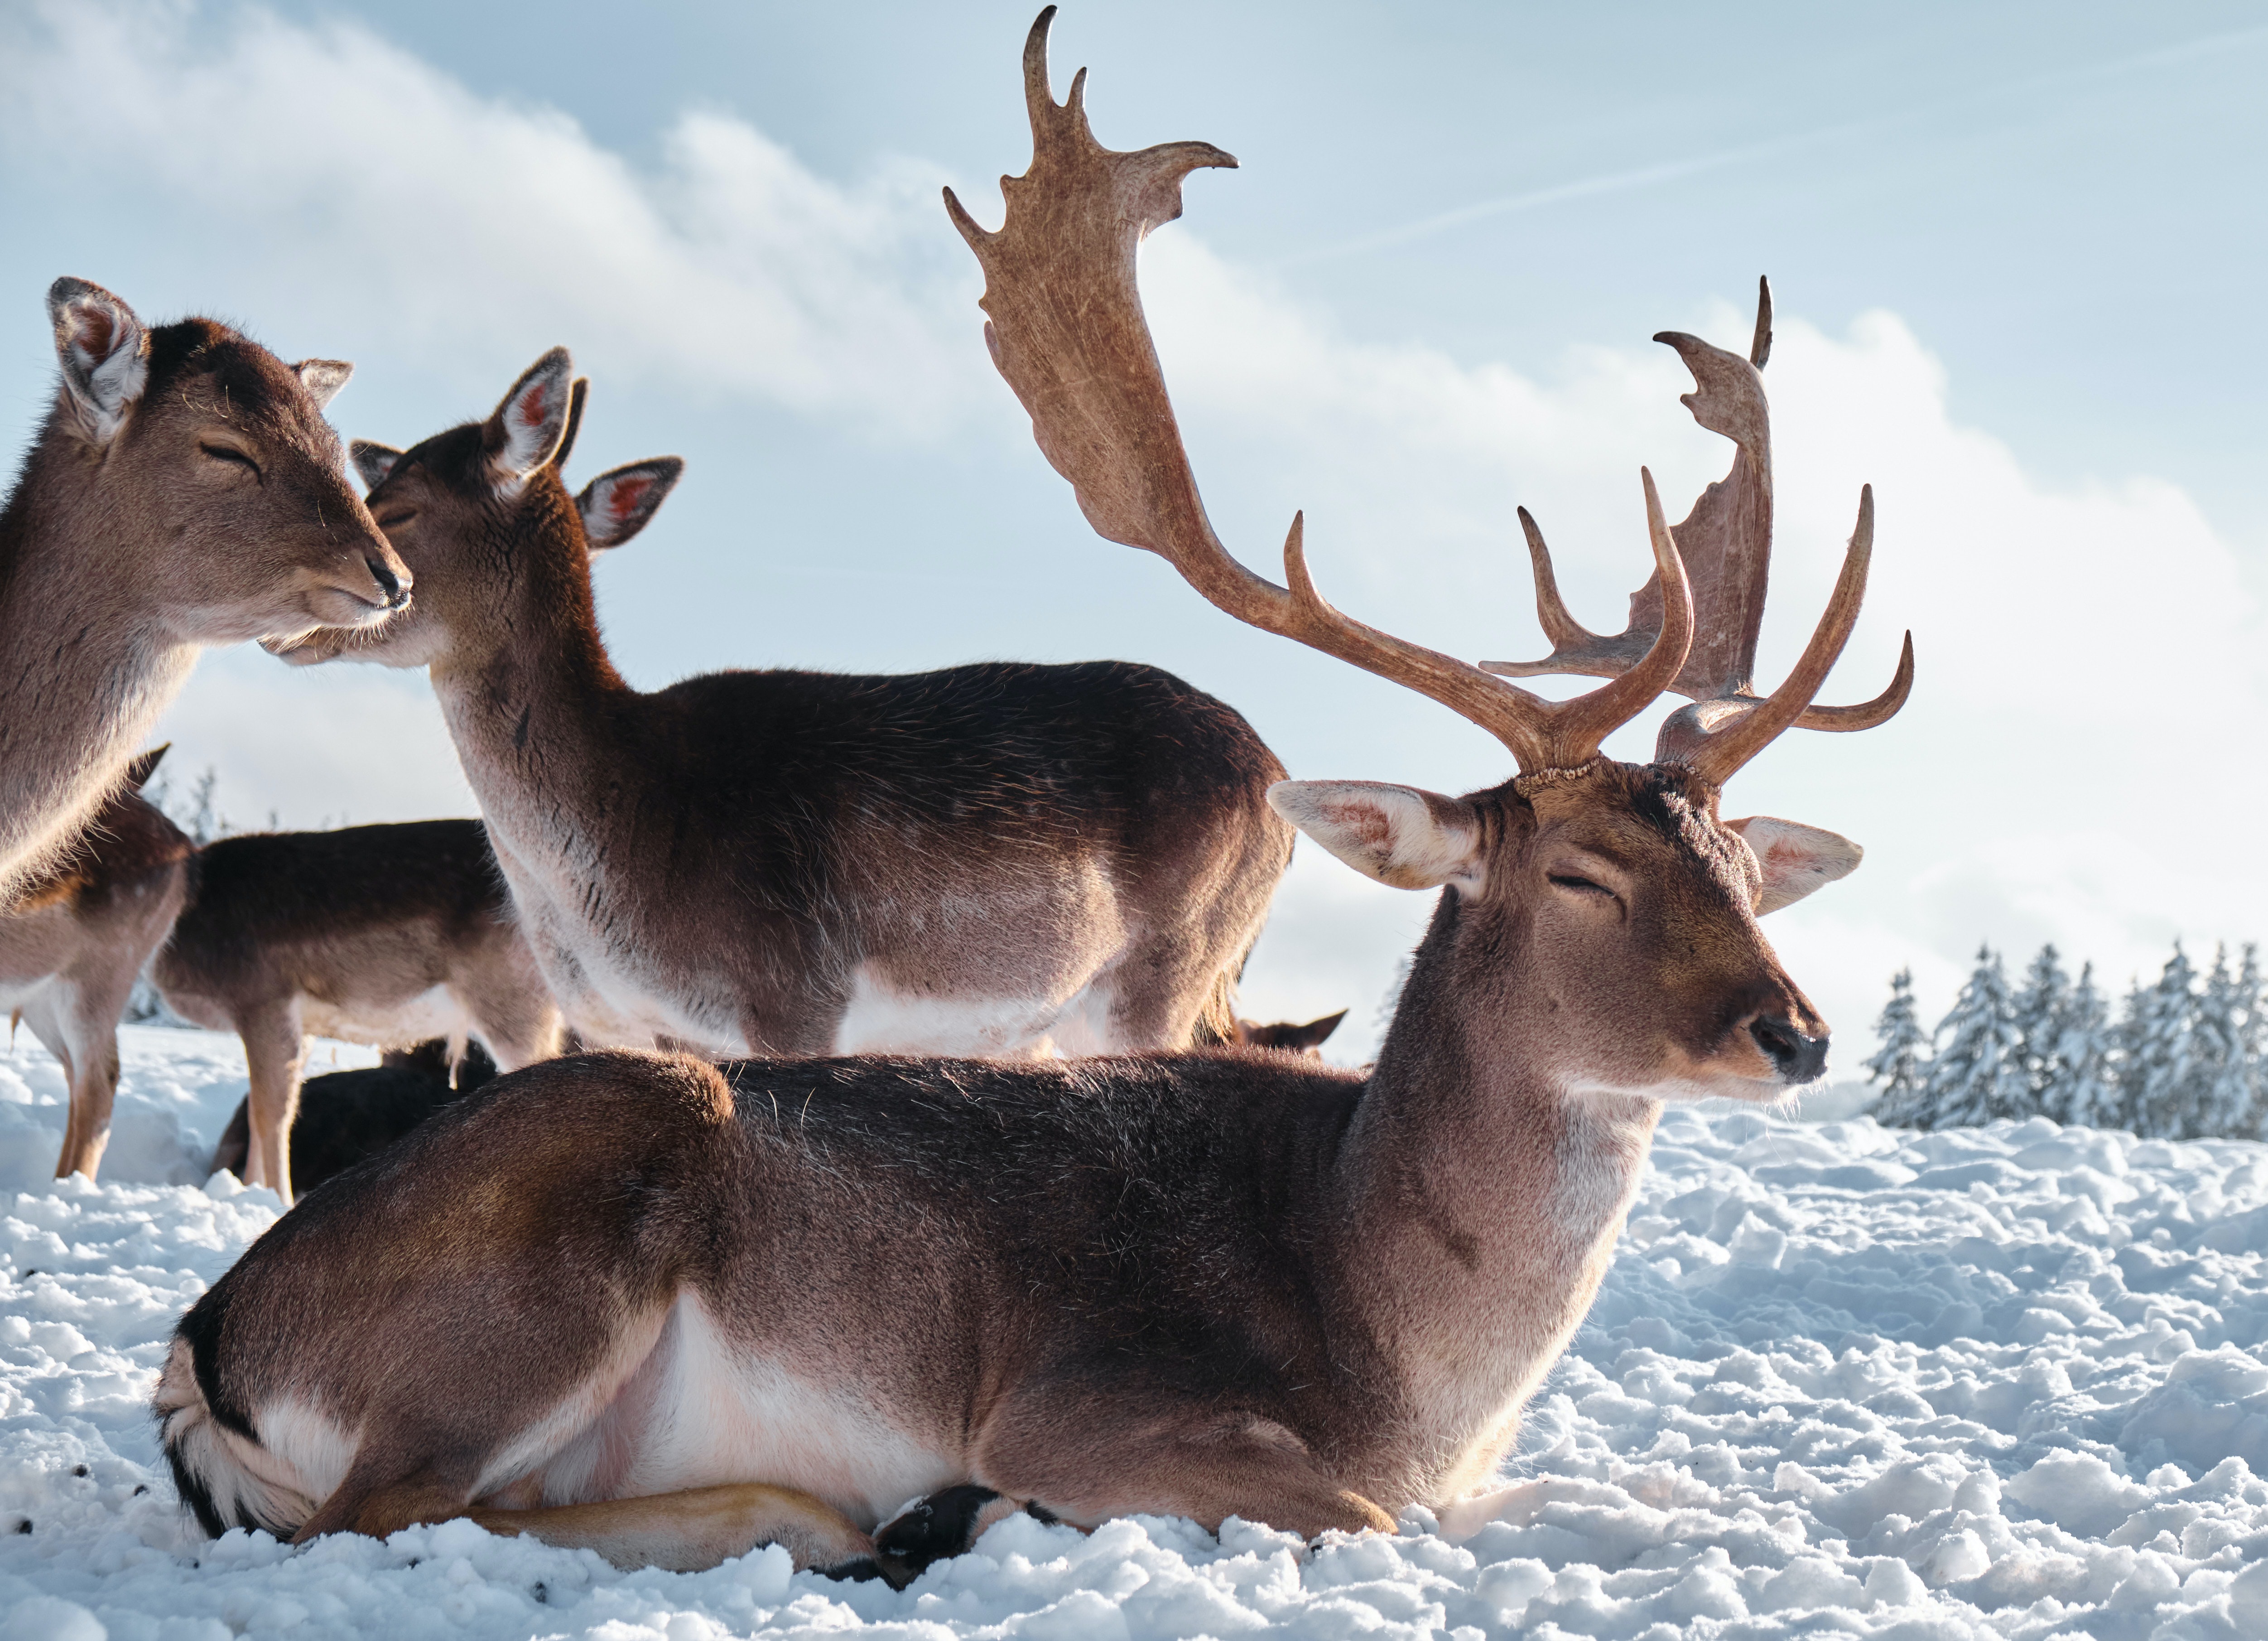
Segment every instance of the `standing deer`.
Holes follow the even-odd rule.
[[[312,359],[290,366],[235,330],[204,318],[147,329],[122,299],[83,279],[59,278],[48,293],[62,384],[0,519],[0,906],[62,851],[120,783],[129,756],[181,687],[202,647],[378,623],[409,602],[410,576],[344,479],[342,453],[321,411],[352,371],[345,363]]]
[[[1826,613],[1791,676],[1769,696],[1714,691],[1669,720],[1651,764],[1606,760],[1599,744],[1701,658],[1713,676],[1747,675],[1742,630],[1713,608],[1702,642],[1679,549],[1644,477],[1660,623],[1612,682],[1560,704],[1338,614],[1314,589],[1293,527],[1281,588],[1239,565],[1207,525],[1138,301],[1134,247],[1178,211],[1181,178],[1230,157],[1200,143],[1113,153],[1048,89],[1043,12],[1025,55],[1035,155],[993,234],[946,200],[983,266],[994,357],[1097,527],[1161,554],[1226,612],[1403,684],[1494,733],[1520,772],[1462,799],[1378,783],[1285,781],[1270,792],[1277,811],[1355,869],[1395,887],[1443,890],[1374,1069],[1366,1076],[1292,1057],[1218,1051],[1032,1064],[946,1061],[702,1061],[609,1053],[564,1059],[495,1083],[271,1229],[180,1323],[156,1397],[174,1475],[204,1526],[378,1534],[455,1515],[630,1563],[693,1566],[774,1540],[805,1564],[844,1566],[876,1550],[899,1577],[1020,1502],[1081,1526],[1131,1512],[1264,1520],[1303,1534],[1388,1526],[1405,1504],[1440,1506],[1490,1477],[1604,1275],[1665,1100],[1715,1096],[1774,1103],[1824,1070],[1829,1029],[1772,954],[1756,920],[1853,867],[1856,846],[1792,822],[1719,818],[1723,783],[1807,712],[1858,617],[1872,546],[1867,498]],[[1716,387],[1763,415],[1761,384],[1737,358],[1699,350]],[[1842,727],[1896,711],[1911,676],[1898,684]],[[932,1499],[869,1539],[899,1499]]]
[[[189,839],[140,793],[166,750],[162,746],[131,761],[123,788],[110,797],[55,866],[26,883],[0,918],[0,1006],[25,1023],[61,1063],[69,1085],[69,1113],[55,1174],[96,1176],[107,1142],[120,1068],[116,1030],[138,973],[169,929],[182,902]]]
[[[241,1036],[249,1075],[247,1143],[243,1178],[293,1201],[289,1136],[298,1105],[306,1033],[392,1048],[443,1037],[459,1054],[468,1037],[479,1039],[498,1067],[512,1070],[559,1052],[560,1016],[537,972],[478,820],[446,819],[296,833],[248,834],[207,844],[193,861],[191,896],[152,972],[166,1006],[191,1023]]]
[[[613,668],[595,620],[589,559],[634,537],[676,483],[682,463],[666,457],[608,470],[571,498],[559,477],[586,394],[563,348],[537,361],[485,421],[446,431],[403,453],[357,440],[372,513],[420,578],[417,605],[382,629],[276,647],[290,659],[426,666],[544,978],[586,1043],[785,1055],[925,1052],[1006,1056],[1174,1047],[1231,1036],[1233,985],[1289,858],[1292,836],[1263,798],[1284,770],[1240,714],[1161,670],[1130,663],[978,664],[910,676],[856,676],[788,670],[720,672],[644,694]]]

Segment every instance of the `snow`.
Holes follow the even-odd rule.
[[[236,1045],[212,1034],[129,1028],[117,1135],[100,1186],[48,1179],[62,1125],[60,1074],[28,1039],[0,1060],[0,1637],[217,1641],[228,1635],[645,1638],[879,1633],[898,1637],[1384,1637],[1498,1634],[1630,1637],[1770,1636],[2205,1637],[2268,1637],[2268,1146],[2164,1142],[2034,1120],[1915,1135],[1858,1119],[1808,1124],[1727,1107],[1668,1114],[1642,1197],[1594,1314],[1531,1411],[1521,1453],[1495,1494],[1381,1535],[1305,1547],[1284,1534],[1232,1521],[1217,1539],[1184,1521],[1138,1517],[1082,1535],[1017,1517],[904,1592],[793,1575],[775,1549],[697,1575],[615,1572],[590,1556],[491,1537],[464,1521],[293,1549],[240,1531],[208,1544],[184,1521],[159,1463],[144,1404],[173,1318],[276,1216],[271,1195],[203,1180],[200,1157],[245,1087]]]

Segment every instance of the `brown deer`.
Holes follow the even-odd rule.
[[[194,846],[141,792],[167,749],[160,747],[132,760],[122,788],[110,797],[55,866],[26,883],[0,920],[0,1006],[26,1024],[62,1065],[70,1088],[69,1116],[55,1172],[95,1177],[107,1142],[120,1068],[115,1031],[137,976],[170,928],[184,898],[185,863]]]
[[[320,359],[288,366],[235,330],[202,318],[147,329],[122,300],[83,279],[61,278],[48,292],[62,383],[0,519],[0,906],[58,854],[121,782],[129,754],[180,688],[202,647],[377,623],[409,602],[410,576],[345,480],[342,448],[321,413],[352,367]]]
[[[1181,178],[1229,157],[1199,143],[1112,153],[1047,88],[1044,12],[1026,52],[1035,155],[993,234],[947,201],[983,265],[994,356],[1096,525],[1161,554],[1226,612],[1403,683],[1496,734],[1520,769],[1505,785],[1461,798],[1369,782],[1282,782],[1270,802],[1332,854],[1388,885],[1443,891],[1373,1071],[1226,1050],[1026,1065],[961,1061],[703,1061],[593,1053],[501,1079],[279,1223],[181,1320],[156,1397],[176,1479],[208,1530],[241,1522],[309,1537],[456,1516],[631,1562],[689,1566],[776,1538],[806,1564],[850,1564],[873,1548],[898,1578],[1018,1504],[1083,1526],[1131,1511],[1263,1520],[1304,1534],[1388,1526],[1405,1504],[1441,1505],[1488,1479],[1513,1439],[1521,1409],[1591,1304],[1636,1188],[1663,1101],[1714,1095],[1774,1103],[1823,1071],[1829,1030],[1772,954],[1756,920],[1852,867],[1857,847],[1811,827],[1719,818],[1723,783],[1808,711],[1857,618],[1872,548],[1867,499],[1829,608],[1790,678],[1768,696],[1712,694],[1670,720],[1651,764],[1613,763],[1597,747],[1681,675],[1698,645],[1688,579],[1648,477],[1642,483],[1661,610],[1658,632],[1611,683],[1560,704],[1340,615],[1314,591],[1293,528],[1281,588],[1241,567],[1207,526],[1138,303],[1135,243],[1178,211]],[[1741,629],[1712,613],[1709,670],[1742,672]],[[1712,351],[1710,371],[1761,417],[1753,369]],[[1895,712],[1911,675],[1897,685],[1840,726]],[[869,1540],[899,1499],[933,1497]]]
[[[356,441],[374,514],[420,578],[417,604],[383,629],[277,647],[293,661],[341,658],[427,669],[539,964],[573,1029],[592,1046],[681,1046],[711,1053],[946,1053],[1003,1056],[1172,1047],[1230,1037],[1233,985],[1288,860],[1292,836],[1263,798],[1283,769],[1240,714],[1160,669],[1127,663],[979,664],[911,676],[858,676],[784,670],[720,672],[644,694],[615,671],[595,622],[589,559],[637,535],[679,478],[674,457],[615,468],[571,497],[559,477],[587,391],[556,349],[516,383],[492,415],[401,452]]]
[[[460,1054],[468,1038],[478,1038],[498,1066],[512,1070],[558,1053],[561,1020],[523,938],[479,821],[446,819],[306,832],[240,835],[206,844],[192,862],[190,898],[154,966],[152,979],[169,1009],[194,1024],[240,1035],[249,1071],[248,1137],[242,1178],[294,1200],[289,1138],[298,1105],[307,1033],[390,1048],[444,1037]]]
[[[1259,1023],[1239,1018],[1236,1022],[1234,1041],[1242,1046],[1270,1049],[1310,1056],[1319,1056],[1322,1044],[1329,1039],[1344,1019],[1348,1010],[1343,1010],[1304,1023],[1285,1022]]]
[[[290,1175],[295,1193],[303,1194],[400,1140],[439,1109],[494,1079],[497,1068],[477,1040],[453,1044],[448,1039],[432,1039],[407,1048],[387,1049],[379,1066],[333,1072],[305,1079],[288,1141]],[[238,1105],[216,1147],[211,1166],[244,1177],[249,1172],[250,1104],[248,1098]]]

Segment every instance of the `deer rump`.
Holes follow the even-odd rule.
[[[968,1480],[1030,1498],[1082,1525],[1165,1504],[1121,1482],[1129,1434],[1233,1439],[1255,1429],[1351,1461],[1350,1485],[1376,1485],[1373,1434],[1316,1417],[1334,1408],[1392,1408],[1392,1373],[1325,1335],[1340,1310],[1330,1225],[1283,1204],[1311,1201],[1363,1086],[1359,1077],[1279,1055],[1226,1050],[1039,1065],[860,1060],[707,1064],[611,1052],[552,1061],[503,1078],[442,1112],[386,1154],[336,1177],[268,1231],[182,1319],[157,1398],[179,1489],[211,1534],[239,1525],[304,1535],[355,1526],[367,1501],[389,1489],[418,1489],[428,1520],[476,1504],[521,1508],[641,1497],[750,1480],[803,1490],[867,1530],[909,1498]],[[492,1178],[497,1157],[516,1158],[508,1189]]]

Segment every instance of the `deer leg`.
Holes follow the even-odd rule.
[[[1105,1397],[1045,1398],[1007,1413],[1000,1428],[983,1438],[975,1467],[989,1486],[1009,1497],[1032,1501],[1053,1515],[1083,1526],[1134,1512],[1188,1516],[1213,1532],[1231,1515],[1313,1538],[1327,1531],[1394,1530],[1392,1515],[1332,1475],[1294,1432],[1268,1419],[1194,1408],[1178,1418],[1171,1408],[1150,1410],[1130,1429],[1124,1413],[1124,1392]],[[887,1550],[891,1536],[887,1529],[879,1537]]]
[[[111,958],[108,970],[72,974],[63,998],[60,1031],[70,1051],[63,1058],[71,1077],[70,1131],[60,1173],[71,1170],[94,1179],[108,1141],[120,1071],[117,1024],[130,994],[136,965],[122,966]]]
[[[57,994],[64,984],[59,980],[43,987],[18,1009],[18,1016],[40,1044],[55,1058],[63,1074],[68,1092],[66,1124],[55,1177],[60,1179],[79,1172],[92,1179],[102,1146],[97,1142],[87,1157],[91,1112],[83,1096],[79,1067],[65,1023],[69,1002]]]
[[[626,1571],[650,1566],[677,1571],[701,1571],[770,1543],[788,1550],[796,1568],[853,1578],[879,1576],[873,1541],[839,1512],[806,1493],[758,1482],[706,1487],[652,1497],[526,1510],[475,1508],[460,1512],[499,1535],[524,1534],[556,1548],[593,1549],[611,1564]]]
[[[289,1135],[296,1113],[304,1057],[304,1039],[297,1004],[290,1002],[250,1009],[238,1018],[237,1026],[246,1051],[249,1077],[248,1110],[247,1185],[269,1186],[288,1204],[293,1201],[289,1163]]]

